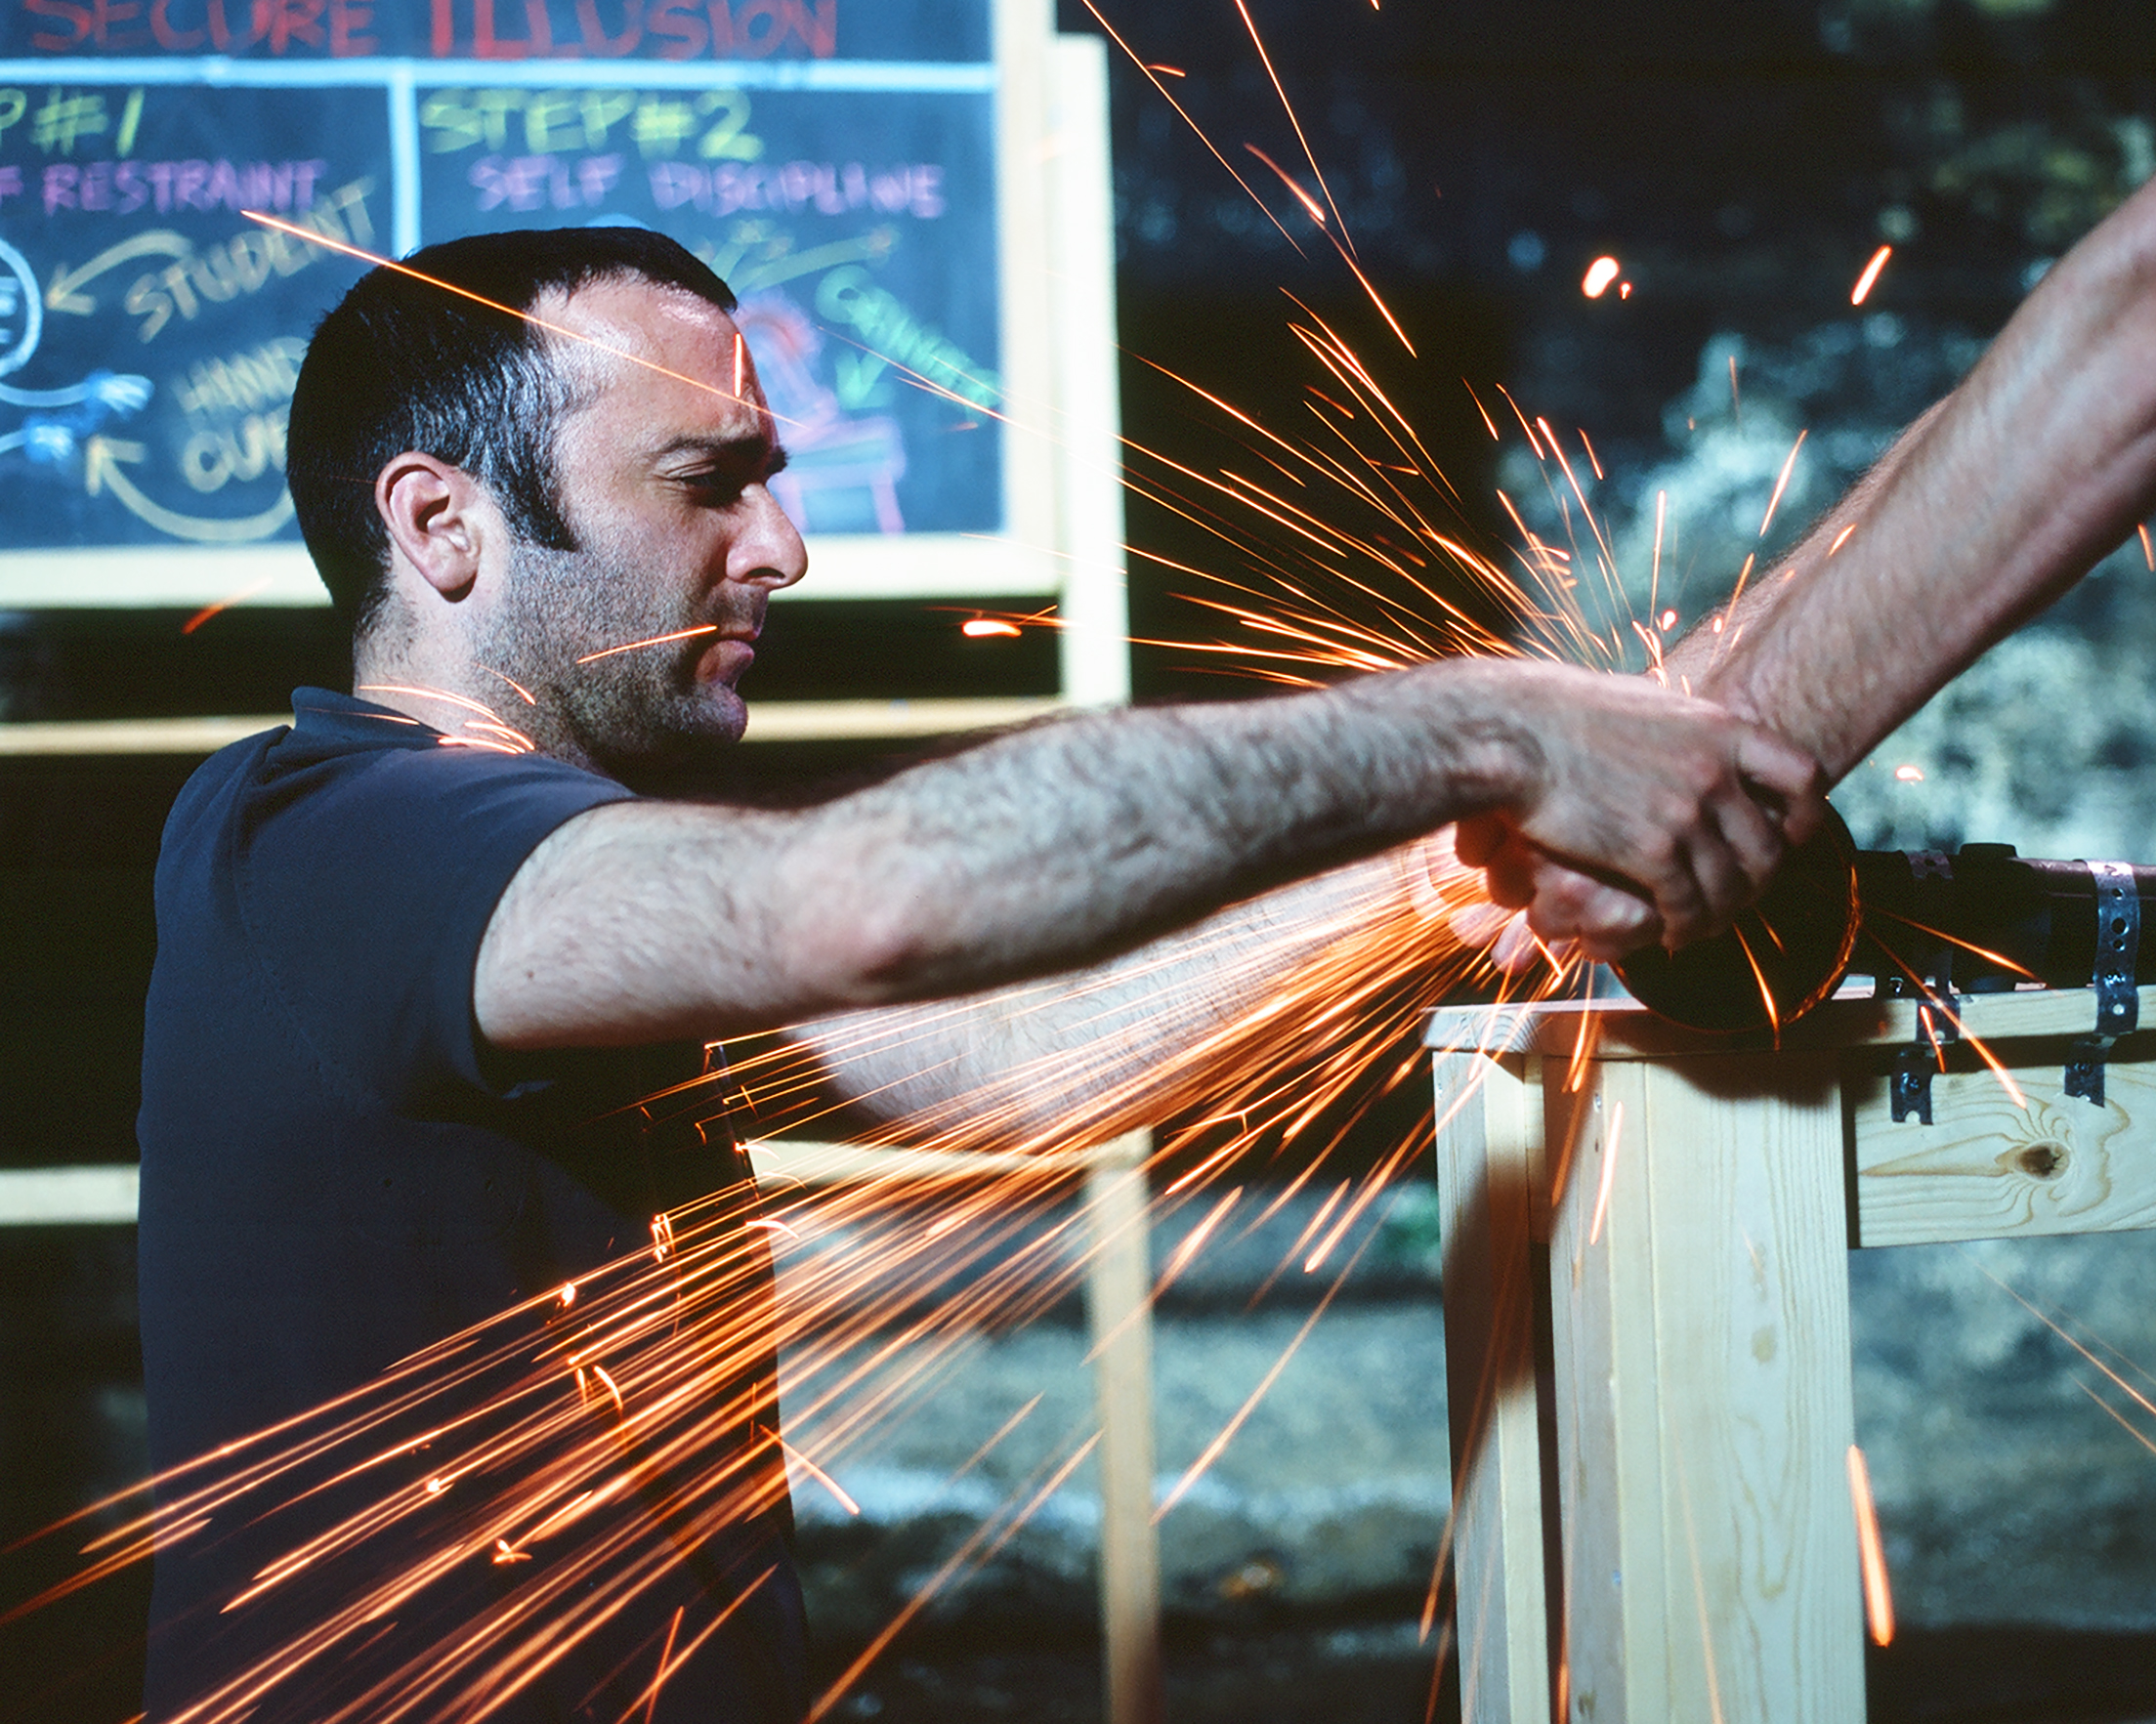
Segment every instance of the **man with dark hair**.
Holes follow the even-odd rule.
[[[373,497],[373,476],[400,450],[424,447],[486,484],[518,539],[549,550],[574,550],[553,483],[552,441],[556,424],[571,405],[566,378],[547,358],[547,334],[537,323],[500,314],[502,305],[526,312],[544,294],[569,294],[595,278],[628,275],[680,290],[731,315],[736,296],[710,269],[670,239],[640,228],[608,227],[484,236],[431,247],[427,268],[475,297],[467,299],[388,270],[366,275],[320,323],[308,350],[288,427],[288,483],[308,548],[340,614],[364,634],[388,591],[390,538]]]
[[[679,248],[648,234],[592,230],[462,240],[427,252],[365,277],[324,323],[301,374],[290,420],[290,481],[310,548],[354,630],[355,694],[298,691],[294,724],[216,755],[184,790],[165,832],[144,1076],[141,1286],[153,1459],[168,1469],[347,1393],[432,1344],[515,1309],[543,1328],[545,1294],[650,1240],[654,1217],[715,1191],[731,1237],[752,1241],[753,1181],[711,1106],[682,1103],[713,1038],[868,1008],[984,994],[978,1009],[945,1008],[917,1065],[1019,1063],[988,989],[1144,953],[1150,980],[1205,958],[1175,931],[1281,917],[1281,890],[1479,814],[1641,897],[1641,929],[1677,943],[1722,926],[1818,816],[1809,759],[1712,707],[1632,681],[1512,661],[1447,662],[1286,698],[1081,715],[1006,736],[799,812],[691,804],[633,793],[742,734],[739,692],[771,595],[806,573],[804,546],[768,488],[784,456],[720,283]],[[436,1544],[424,1578],[357,1610],[353,1559],[310,1538],[354,1503],[424,1503],[442,1424],[388,1424],[368,1466],[295,1486],[296,1506],[177,1529],[158,1550],[148,1709],[161,1720],[214,1690],[258,1720],[441,1710],[450,1696],[420,1682],[430,1649],[485,1632],[517,1674],[455,1701],[489,1717],[781,1719],[800,1713],[804,1676],[767,1340],[722,1385],[725,1428],[696,1476],[631,1457],[636,1487],[590,1510],[610,1557],[568,1581],[545,1552]],[[742,1244],[738,1292],[752,1338],[768,1296],[761,1256]],[[415,1560],[406,1510],[382,1509],[381,1562]],[[474,1367],[469,1428],[511,1415]],[[737,1478],[739,1511],[712,1519],[705,1475]],[[867,1091],[891,1075],[832,1061],[839,1081]]]

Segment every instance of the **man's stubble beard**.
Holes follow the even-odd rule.
[[[729,687],[698,683],[694,667],[711,642],[707,634],[616,653],[579,664],[587,655],[722,619],[694,612],[678,582],[668,597],[646,572],[594,549],[561,551],[520,542],[511,553],[511,602],[500,610],[483,648],[482,664],[528,690],[535,705],[513,696],[501,715],[547,754],[595,769],[627,784],[660,784],[715,764],[713,757],[740,739],[746,711]]]

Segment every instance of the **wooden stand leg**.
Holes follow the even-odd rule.
[[[1533,1240],[1542,1142],[1539,1059],[1441,1053],[1437,1062],[1438,1176],[1444,1246],[1444,1310],[1453,1482],[1453,1559],[1463,1724],[1546,1724],[1551,1716],[1544,1578],[1541,1421],[1537,1398],[1535,1287],[1538,1253]]]
[[[1139,1130],[1101,1150],[1087,1179],[1086,1194],[1093,1242],[1087,1288],[1102,1433],[1100,1463],[1102,1505],[1100,1578],[1104,1630],[1105,1715],[1109,1724],[1160,1724],[1163,1716],[1160,1640],[1159,1540],[1154,1523],[1154,1443],[1146,1160],[1151,1134]]]
[[[1832,1055],[1781,1055],[1597,1063],[1590,1069],[1569,1176],[1554,1212],[1550,1261],[1563,1570],[1560,1691],[1580,1724],[1664,1724],[1672,1718],[1772,1724],[1847,1724],[1864,1716],[1860,1577],[1845,1466],[1853,1426],[1840,1114]]]

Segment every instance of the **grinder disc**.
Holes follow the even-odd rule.
[[[1674,953],[1650,946],[1614,966],[1632,996],[1658,1015],[1682,1027],[1711,1033],[1778,1030],[1830,996],[1846,969],[1855,949],[1860,920],[1855,849],[1846,826],[1830,806],[1820,829],[1788,856],[1763,897],[1725,935],[1693,943]]]

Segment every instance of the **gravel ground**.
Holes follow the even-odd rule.
[[[1884,1653],[1873,1653],[1868,1675],[1868,1724],[2156,1724],[2156,1636],[1980,1628],[1904,1633]],[[1432,1711],[1430,1653],[1418,1648],[1413,1622],[1263,1634],[1204,1636],[1170,1644],[1166,1669],[1167,1716],[1175,1724],[1407,1724],[1458,1718],[1457,1672],[1449,1670]],[[1101,1715],[1096,1652],[1078,1643],[1034,1648],[972,1648],[947,1643],[900,1651],[870,1671],[831,1715],[885,1724],[1096,1724]]]

